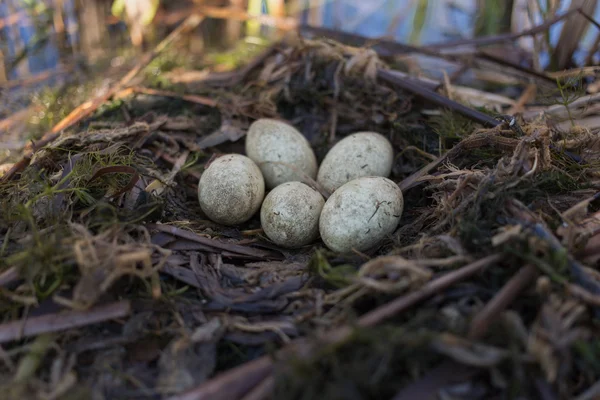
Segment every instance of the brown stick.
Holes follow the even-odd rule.
[[[149,53],[143,56],[141,61],[115,85],[104,94],[82,104],[76,108],[68,115],[58,123],[38,141],[31,146],[25,147],[26,154],[0,179],[1,183],[10,180],[18,173],[28,166],[32,156],[36,151],[53,141],[60,135],[61,131],[73,126],[92,114],[101,105],[122,89],[146,66],[161,52],[183,33],[194,28],[205,18],[194,14],[186,19],[181,25],[174,30]]]
[[[268,376],[259,384],[243,397],[241,400],[261,400],[269,397],[269,396],[273,391],[275,384],[275,378],[272,376]]]
[[[393,397],[392,400],[437,400],[439,389],[453,383],[467,380],[477,373],[477,369],[452,361],[446,361],[424,374],[422,378],[404,388]]]
[[[14,321],[0,325],[0,343],[5,343],[7,342],[41,334],[62,331],[68,329],[89,325],[117,318],[125,317],[130,314],[131,306],[129,301],[127,300],[96,307],[83,311],[71,311],[30,318],[24,321]]]
[[[117,98],[127,97],[131,94],[144,94],[154,96],[159,96],[175,98],[180,99],[187,101],[191,103],[199,104],[211,107],[215,107],[218,105],[217,101],[206,97],[197,95],[189,94],[181,94],[174,92],[170,91],[153,89],[140,86],[134,86],[120,91],[115,93],[114,97]]]
[[[506,111],[506,114],[511,115],[516,114],[521,112],[526,104],[534,98],[536,93],[537,87],[535,84],[529,84],[523,92],[517,101],[510,109]]]
[[[10,284],[14,282],[20,278],[18,270],[15,267],[11,267],[1,273],[0,274],[0,287],[8,286]]]
[[[377,308],[365,314],[359,319],[358,324],[364,327],[370,327],[403,311],[419,302],[424,300],[444,289],[473,275],[491,264],[498,262],[501,258],[501,254],[494,254],[481,259],[457,270],[448,273],[428,283],[418,290],[407,294],[391,302]]]
[[[485,335],[491,324],[498,316],[535,278],[537,274],[537,269],[531,265],[526,265],[519,270],[495,295],[473,319],[470,326],[468,337],[471,339],[477,339]]]
[[[244,255],[262,258],[281,258],[277,254],[267,251],[241,245],[234,243],[230,243],[201,236],[193,232],[181,229],[171,225],[161,224],[146,224],[147,228],[153,229],[186,239],[217,249],[228,251]]]
[[[226,400],[238,399],[254,387],[272,371],[273,363],[271,359],[267,356],[262,357],[234,368],[204,383],[198,387],[177,395],[170,397],[169,400],[217,400],[221,399]]]

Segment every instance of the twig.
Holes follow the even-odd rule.
[[[273,376],[269,376],[266,378],[252,390],[240,400],[261,400],[269,397],[269,396],[273,391],[275,384],[275,379]]]
[[[537,88],[536,84],[529,84],[523,92],[515,104],[509,109],[506,112],[507,115],[513,115],[521,112],[526,104],[528,102],[534,98]]]
[[[592,400],[597,399],[600,395],[600,381],[598,381],[595,383],[590,387],[578,396],[572,400]]]
[[[486,132],[472,135],[464,139],[456,145],[449,151],[442,156],[429,163],[400,182],[399,187],[403,192],[419,184],[419,179],[448,160],[451,160],[466,150],[486,146],[493,146],[507,150],[513,150],[518,145],[519,140],[498,135],[495,130],[490,130]]]
[[[586,213],[588,208],[591,203],[600,200],[600,192],[597,192],[592,196],[581,201],[572,206],[561,214],[561,219],[570,219],[574,216],[578,214],[582,214]]]
[[[441,95],[428,89],[422,87],[406,79],[400,78],[390,71],[380,69],[378,72],[378,78],[392,85],[415,94],[441,107],[447,108],[485,126],[494,127],[500,124],[501,122],[485,114],[456,102],[452,101]]]
[[[182,24],[173,31],[162,41],[158,44],[154,50],[142,57],[142,60],[131,70],[116,84],[104,94],[82,104],[76,108],[68,115],[57,124],[38,141],[31,146],[26,147],[25,151],[26,153],[0,180],[4,182],[10,180],[18,173],[28,166],[34,153],[41,148],[55,140],[59,136],[63,130],[73,126],[96,111],[98,107],[104,103],[130,83],[133,78],[161,52],[183,33],[194,28],[205,18],[194,14],[186,19]]]
[[[271,359],[267,356],[262,357],[231,369],[226,372],[221,374],[197,387],[180,394],[170,397],[169,400],[229,400],[238,399],[254,387],[272,371],[273,363]]]
[[[424,300],[444,289],[473,275],[491,264],[498,262],[503,257],[499,254],[494,254],[478,260],[459,269],[448,273],[428,283],[418,290],[407,294],[391,302],[377,308],[363,315],[358,321],[359,326],[366,327],[370,327],[403,311],[419,302]]]
[[[225,242],[200,236],[193,232],[181,229],[171,225],[159,224],[149,224],[145,226],[149,229],[153,229],[170,234],[209,246],[216,249],[229,251],[244,255],[265,258],[281,258],[273,253],[267,251],[241,245],[232,243]]]
[[[538,216],[533,213],[524,205],[516,199],[512,199],[507,202],[506,208],[525,229],[528,233],[545,241],[549,246],[553,250],[560,254],[564,254],[568,265],[570,274],[573,281],[579,285],[593,296],[600,296],[600,284],[586,271],[586,267],[578,261],[566,250],[562,244],[554,234]],[[600,316],[600,307],[595,307],[594,310],[596,317]]]
[[[464,381],[470,378],[479,371],[475,368],[471,367],[453,361],[444,362],[429,371],[419,380],[407,386],[395,395],[391,400],[438,400],[438,390],[452,383]]]
[[[199,104],[211,107],[217,107],[218,103],[217,101],[206,97],[197,95],[189,94],[181,94],[174,92],[170,91],[153,89],[140,86],[136,86],[127,88],[115,93],[114,97],[117,98],[127,97],[131,94],[144,94],[154,96],[158,96],[175,98],[184,100],[192,103]]]
[[[470,68],[466,65],[462,65],[448,77],[448,81],[451,83],[455,82],[462,76],[467,72],[468,72]],[[432,90],[436,91],[436,92],[443,87],[442,83],[440,83],[439,85]]]
[[[130,315],[131,307],[129,300],[122,301],[96,307],[82,311],[71,311],[30,318],[24,321],[14,321],[0,325],[0,343],[5,343],[7,342],[41,334],[61,331],[93,324],[113,319],[124,317]]]
[[[526,265],[519,270],[495,295],[476,315],[471,322],[468,337],[471,339],[477,339],[481,337],[486,333],[492,322],[534,279],[538,272],[535,266],[530,265]]]
[[[11,267],[6,270],[0,274],[0,287],[2,287],[6,286],[19,279],[19,275],[18,271],[15,267]]]
[[[595,307],[600,307],[600,295],[594,294],[578,285],[572,284],[567,284],[566,286],[568,293],[586,303]]]
[[[545,84],[555,86],[556,84],[555,80],[547,74],[523,67],[519,65],[485,52],[486,51],[479,51],[476,53],[478,60],[483,61],[479,67],[483,68],[491,63],[497,68],[499,64],[505,74],[507,68],[515,71],[512,75],[517,74],[522,77],[527,77],[536,79]]]

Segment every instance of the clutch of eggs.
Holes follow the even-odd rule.
[[[246,139],[246,155],[230,154],[219,157],[210,164],[200,179],[198,191],[201,208],[211,220],[226,225],[235,225],[248,221],[260,208],[260,220],[265,233],[274,243],[286,248],[296,248],[310,243],[320,236],[327,247],[338,252],[363,251],[372,247],[394,231],[398,225],[403,209],[403,196],[398,186],[387,178],[391,171],[394,156],[392,146],[384,136],[374,132],[360,132],[347,136],[330,149],[319,168],[312,148],[303,135],[289,124],[271,119],[259,119],[250,126]],[[333,194],[326,200],[314,189],[302,182],[315,178],[321,186]],[[272,189],[265,198],[265,188]]]

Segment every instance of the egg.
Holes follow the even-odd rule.
[[[317,239],[319,232],[319,217],[325,202],[321,194],[304,183],[298,182],[286,182],[273,189],[265,198],[261,208],[260,218],[262,227],[268,238],[278,245],[288,248],[296,248],[307,244]]]
[[[388,177],[391,171],[394,157],[392,145],[383,135],[373,132],[357,132],[346,137],[332,147],[323,160],[318,172],[317,181],[327,190],[332,193],[347,182],[360,177],[369,176],[375,176]]]
[[[242,223],[250,219],[259,209],[263,200],[265,192],[264,178],[258,166],[248,157],[238,154],[228,154],[215,159],[206,169],[201,176],[198,187],[198,195],[201,208],[208,218],[215,222],[225,225],[234,225]]]
[[[255,162],[261,170],[268,188],[273,188],[285,182],[294,181],[302,181],[305,174],[312,179],[316,178],[318,167],[316,157],[309,143],[303,135],[291,125],[277,120],[264,118],[258,120],[251,124],[246,136],[245,149],[247,156]]]
[[[331,195],[325,203],[320,216],[319,228],[321,237],[326,246],[332,250],[344,253],[352,250],[363,251],[372,247],[394,231],[398,225],[403,209],[403,196],[399,187],[392,181],[383,177],[360,177],[344,184]]]

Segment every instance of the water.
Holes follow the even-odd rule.
[[[333,2],[328,2],[323,7],[323,21],[325,27],[339,29],[369,37],[386,36],[393,18],[399,14],[404,14],[401,21],[391,33],[391,37],[400,42],[408,43],[415,27],[414,22],[417,11],[416,1],[407,0],[401,1],[384,1],[374,0],[369,2],[365,1],[344,1],[340,7]],[[472,0],[457,0],[449,1],[442,0],[438,1],[428,1],[425,24],[419,36],[419,44],[427,44],[451,39],[471,37],[473,33],[473,23],[476,10],[476,3]]]
[[[7,0],[0,2],[0,20],[7,21],[11,16],[18,15],[19,17],[15,22],[8,24],[0,24],[0,26],[4,25],[0,32],[0,49],[4,54],[8,80],[13,80],[57,68],[61,60],[61,56],[54,28],[49,21],[52,17],[51,10],[44,7],[42,2],[33,2],[35,8],[27,7],[24,1]],[[63,7],[63,14],[66,36],[66,44],[70,49],[76,44],[78,37],[78,29],[74,0],[64,0]],[[13,63],[17,61],[22,52],[26,51],[25,59],[13,68],[10,68]],[[34,11],[37,15],[33,16]]]

